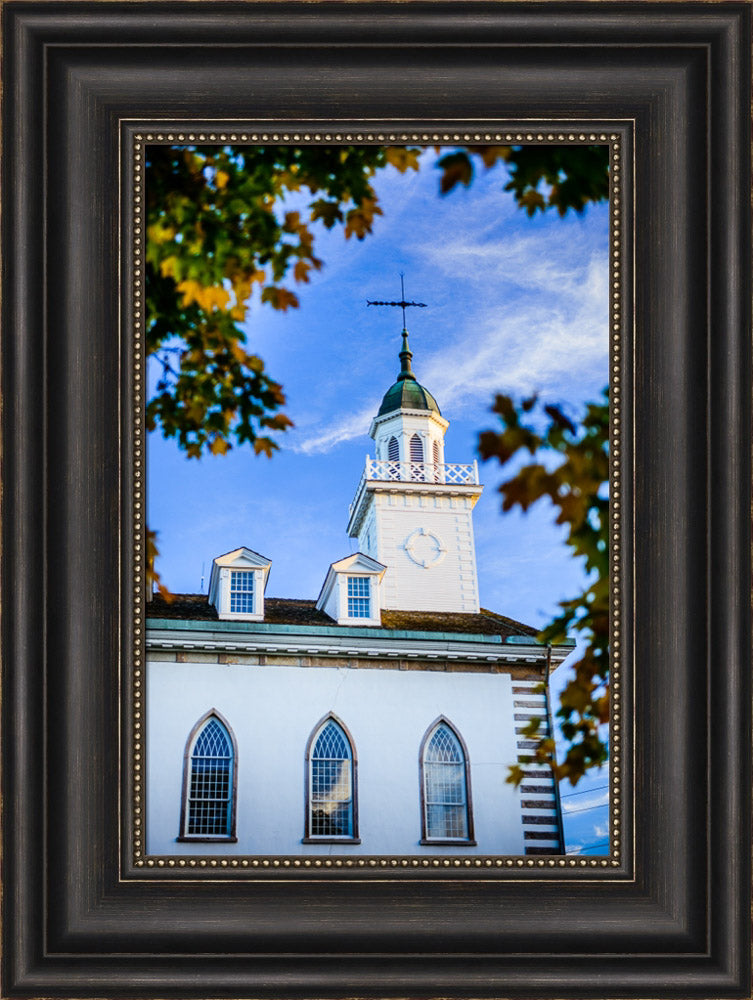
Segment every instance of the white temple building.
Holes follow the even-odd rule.
[[[414,378],[406,329],[402,331],[399,374],[370,425],[375,457],[368,457],[347,515],[347,531],[358,551],[331,562],[316,600],[264,598],[271,561],[259,553],[267,541],[259,536],[213,560],[208,595],[177,595],[170,604],[157,595],[148,605],[146,847],[148,855],[387,856],[559,854],[564,849],[558,793],[549,768],[528,764],[518,789],[506,781],[510,768],[535,745],[521,732],[532,717],[541,719],[540,733],[550,732],[547,678],[572,650],[572,642],[550,648],[536,641],[536,629],[480,607],[472,513],[481,491],[476,463],[456,464],[445,461],[445,433],[449,425],[432,395]]]

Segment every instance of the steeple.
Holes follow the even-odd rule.
[[[478,613],[479,606],[471,512],[483,489],[479,482],[476,464],[445,464],[444,435],[449,425],[432,394],[419,383],[413,371],[407,328],[404,320],[401,332],[400,369],[394,384],[388,389],[368,432],[375,442],[375,458],[367,457],[364,472],[349,511],[348,535],[357,539],[358,549],[387,568],[380,592],[381,608],[390,609]],[[424,307],[424,303],[406,302],[403,291],[402,301],[369,303],[403,308],[411,306]]]

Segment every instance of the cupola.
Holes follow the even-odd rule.
[[[402,348],[400,352],[401,368],[396,381],[385,394],[378,412],[377,416],[382,416],[402,409],[431,411],[441,416],[440,409],[433,395],[417,381],[411,366],[412,353],[409,348],[408,331],[404,328],[402,332]]]

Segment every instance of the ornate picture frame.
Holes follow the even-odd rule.
[[[750,147],[750,4],[316,3],[7,3],[4,7],[3,258],[3,815],[4,823],[3,996],[450,997],[750,997]],[[132,164],[146,135],[216,134],[357,135],[558,135],[557,125],[618,144],[625,228],[619,237],[621,308],[613,316],[613,379],[622,407],[612,444],[614,510],[618,518],[612,663],[621,671],[612,704],[627,706],[619,736],[629,753],[609,763],[619,771],[620,812],[611,816],[621,849],[596,863],[393,866],[217,865],[201,872],[139,856],[140,688],[144,634],[143,457],[138,255],[131,253],[142,192]]]

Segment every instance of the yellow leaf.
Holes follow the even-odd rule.
[[[480,154],[483,162],[486,168],[491,168],[499,158],[505,160],[509,159],[512,148],[511,146],[485,146],[480,148]]]
[[[230,349],[233,356],[238,363],[245,364],[249,356],[242,346],[236,342],[233,342]]]
[[[224,454],[230,449],[230,444],[223,438],[215,435],[210,445],[210,449],[213,455]]]
[[[183,294],[183,306],[189,306],[195,302],[201,305],[200,297],[203,290],[201,285],[193,279],[187,279],[180,282],[177,286],[177,290]]]
[[[183,295],[183,305],[188,306],[195,302],[206,312],[211,312],[214,308],[223,309],[227,306],[231,295],[223,288],[219,286],[204,287],[198,282],[192,279],[186,279],[178,284],[177,288]]]
[[[257,455],[263,452],[270,458],[272,457],[273,453],[279,447],[270,438],[260,437],[255,440],[253,445],[254,450]]]
[[[226,308],[230,299],[230,295],[228,291],[220,286],[211,286],[204,289],[200,302],[205,311],[210,312],[215,308],[222,310]]]
[[[160,271],[163,277],[174,277],[176,265],[178,264],[178,259],[175,255],[163,259],[160,263]]]
[[[160,222],[156,222],[148,227],[147,232],[149,240],[154,243],[161,244],[169,241],[175,236],[176,232],[175,228],[171,226],[165,226]]]
[[[215,183],[218,189],[222,190],[226,187],[230,179],[230,175],[226,171],[222,170],[218,170],[215,175]]]
[[[398,146],[388,146],[385,151],[386,161],[401,172],[405,172],[408,169],[419,170],[419,150],[409,149]]]

